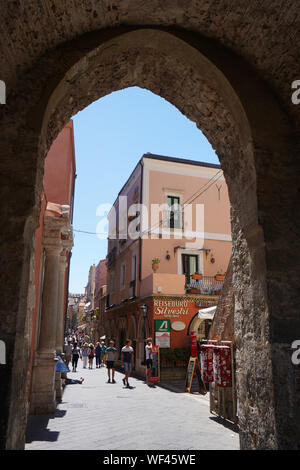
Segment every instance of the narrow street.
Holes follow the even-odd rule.
[[[141,380],[132,378],[130,384],[136,388],[130,389],[123,388],[122,374],[116,373],[116,384],[107,384],[107,373],[105,368],[89,370],[83,368],[80,360],[78,372],[67,374],[71,378],[78,378],[82,376],[85,380],[82,385],[68,385],[65,389],[62,401],[58,406],[55,416],[30,416],[27,432],[26,450],[135,450],[139,449],[162,450],[171,450],[182,449],[186,450],[239,449],[238,433],[218,422],[209,412],[208,396],[199,396],[173,392],[160,387],[150,388]]]

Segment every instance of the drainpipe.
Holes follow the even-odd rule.
[[[141,282],[142,270],[142,236],[140,236],[139,241],[139,282]],[[144,172],[143,161],[142,158],[140,162],[141,168],[141,182],[140,199],[140,203],[142,206],[143,200],[143,178]],[[141,226],[140,228],[142,228]]]

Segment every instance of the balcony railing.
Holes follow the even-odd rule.
[[[223,285],[225,279],[218,278],[218,276],[204,276],[200,279],[195,279],[191,276],[186,277],[186,283],[185,287],[187,293],[197,293],[205,295],[216,295],[214,296],[220,295]]]
[[[107,267],[108,267],[116,261],[117,254],[117,250],[115,246],[108,254],[107,256],[107,260],[106,263]]]

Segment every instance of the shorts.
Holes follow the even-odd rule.
[[[88,359],[94,359],[94,356],[92,355],[87,356],[90,358]]]
[[[110,369],[114,368],[114,361],[107,361],[106,365],[107,363],[107,369]]]
[[[124,362],[124,368],[125,372],[131,372],[132,370],[132,363],[130,362],[131,363],[127,362]]]
[[[147,359],[146,361],[146,365],[147,369],[151,369],[153,364],[153,363],[152,359]]]

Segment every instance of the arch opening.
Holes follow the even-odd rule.
[[[270,358],[272,354],[268,329],[269,315],[265,258],[264,231],[259,221],[257,205],[263,200],[262,190],[256,184],[262,184],[258,169],[257,159],[259,155],[274,151],[272,137],[277,129],[285,131],[285,126],[281,124],[281,115],[275,105],[271,106],[275,113],[264,134],[259,131],[253,120],[254,111],[245,90],[233,80],[228,71],[222,70],[199,50],[169,32],[147,29],[142,29],[120,34],[102,43],[87,53],[79,52],[82,56],[71,66],[66,60],[64,77],[56,83],[50,92],[37,94],[31,110],[36,113],[31,131],[24,140],[22,153],[30,155],[29,164],[31,175],[29,184],[31,192],[26,209],[22,215],[26,225],[25,236],[27,247],[32,248],[32,234],[38,223],[39,200],[41,192],[43,160],[53,140],[72,115],[108,93],[131,86],[146,88],[168,100],[199,127],[211,143],[220,160],[229,190],[232,212],[234,282],[236,298],[236,329],[238,370],[240,374],[238,391],[241,402],[241,439],[245,446],[266,445],[274,448],[275,416],[272,410],[268,422],[261,433],[261,411],[265,405],[265,394],[269,394],[270,411],[274,408],[273,372]],[[259,370],[260,376],[269,379],[268,392],[259,390],[255,369],[258,365],[257,350],[261,351],[260,357],[265,365],[265,371]],[[255,445],[249,433],[248,424],[250,404],[254,411],[255,421]],[[276,140],[276,152],[284,152],[285,135],[281,141],[281,135]],[[28,270],[24,269],[22,276],[23,291],[28,281]],[[28,116],[23,114],[22,126],[26,129]],[[12,382],[16,382],[16,368]],[[15,358],[21,351],[15,349]],[[22,330],[22,317],[19,324]],[[260,145],[265,138],[262,149]],[[259,92],[256,101],[260,99]]]

